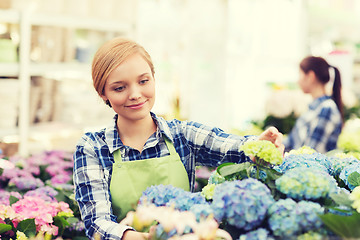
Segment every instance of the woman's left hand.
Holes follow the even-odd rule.
[[[274,127],[270,127],[264,131],[259,137],[259,140],[267,140],[273,143],[281,153],[283,156],[285,147],[283,143],[282,145],[283,134],[277,130],[278,129]]]

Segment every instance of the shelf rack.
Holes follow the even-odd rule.
[[[19,121],[18,125],[19,143],[19,155],[26,156],[29,154],[28,143],[30,127],[29,120],[29,110],[30,88],[31,76],[40,75],[46,75],[47,73],[72,71],[83,72],[90,72],[90,64],[76,63],[32,63],[30,60],[31,36],[32,26],[55,26],[76,29],[80,29],[100,31],[110,34],[128,34],[133,30],[133,25],[109,20],[63,15],[53,15],[38,13],[34,13],[26,9],[22,10],[9,9],[3,10],[0,10],[0,23],[18,24],[20,29],[19,56],[19,61],[16,63],[0,63],[0,76],[7,77],[18,77],[19,83]]]

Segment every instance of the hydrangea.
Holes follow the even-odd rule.
[[[22,195],[20,193],[16,192],[9,192],[2,189],[0,189],[0,205],[10,205],[10,204],[9,200],[10,196],[16,197],[17,199],[21,199],[22,197]]]
[[[261,169],[259,169],[259,176],[256,176],[257,172],[257,167],[255,166],[250,169],[250,174],[249,172],[250,177],[255,178],[264,182],[267,178],[267,176],[266,172]]]
[[[316,153],[316,150],[310,147],[305,145],[306,146],[303,146],[297,149],[294,149],[287,153],[287,155],[294,155],[311,154]]]
[[[360,186],[357,186],[351,193],[349,197],[349,199],[353,201],[352,207],[355,209],[356,209],[356,211],[360,213]]]
[[[153,204],[156,206],[170,206],[176,209],[181,211],[185,211],[189,210],[192,205],[197,204],[207,204],[206,199],[202,196],[200,192],[192,193],[184,190],[180,188],[173,187],[172,185],[155,185],[157,186],[152,186],[146,189],[143,193],[139,200],[139,204]]]
[[[204,187],[203,188],[201,192],[201,193],[207,200],[211,200],[213,197],[216,185],[217,184],[209,184]]]
[[[274,240],[274,238],[270,235],[269,231],[263,228],[259,228],[256,230],[248,232],[245,234],[240,235],[239,240]]]
[[[222,176],[216,171],[216,170],[212,172],[208,180],[208,184],[219,184],[225,182],[225,178]]]
[[[327,197],[331,193],[337,192],[337,184],[335,179],[324,171],[317,169],[313,169],[305,167],[298,167],[288,171],[280,177],[275,181],[276,187],[277,189],[288,197],[299,200],[307,199],[311,199],[316,200],[323,197]]]
[[[57,191],[51,187],[47,186],[43,186],[45,187],[41,187],[34,190],[29,191],[24,194],[24,198],[25,197],[27,196],[38,197],[46,201],[51,202],[57,201],[55,197],[58,193],[58,191]]]
[[[181,193],[174,198],[170,199],[169,202],[167,202],[165,206],[173,207],[178,210],[183,211],[188,211],[194,205],[200,204],[200,205],[204,204],[208,204],[205,198],[201,194],[200,192],[193,193],[185,191]]]
[[[249,230],[253,229],[261,224],[265,218],[268,207],[274,202],[274,200],[267,186],[255,179],[249,178],[242,180],[228,181],[216,186],[215,192],[211,206],[213,209],[215,219],[219,222],[226,220],[228,224],[236,227],[240,229]]]
[[[185,194],[183,193],[186,191],[180,188],[173,187],[172,185],[165,185],[159,184],[161,185],[157,185],[149,187],[143,192],[141,198],[140,196],[139,203],[140,205],[147,204],[153,204],[156,206],[165,206],[170,200],[175,198],[179,195]]]
[[[329,158],[333,165],[334,171],[333,175],[335,176],[339,176],[339,175],[343,169],[345,167],[352,164],[356,163],[360,163],[355,157],[349,154],[343,153],[338,153],[333,156]]]
[[[192,206],[191,206],[189,210],[196,216],[196,220],[199,222],[202,219],[206,219],[209,215],[213,214],[213,210],[210,205],[211,204],[196,204]]]
[[[332,163],[326,155],[319,153],[315,153],[311,154],[292,154],[285,156],[284,161],[281,165],[277,166],[274,167],[274,169],[282,173],[286,172],[287,171],[296,167],[303,167],[316,168],[321,169],[327,172],[331,175],[333,175],[334,169]]]
[[[360,138],[360,130],[356,131],[343,131],[339,136],[337,144],[339,148],[345,151],[346,152],[354,151],[355,152],[360,152],[360,144],[359,146]]]
[[[279,165],[283,162],[283,158],[281,152],[276,148],[274,144],[269,141],[263,140],[258,140],[254,141],[249,141],[244,144],[244,145],[240,146],[240,150],[242,151],[248,156],[252,155],[253,156],[268,163],[275,165]]]
[[[360,173],[360,163],[355,163],[350,165],[349,165],[343,168],[343,169],[340,173],[339,178],[352,190],[356,187],[352,185],[348,182],[348,176],[352,173],[356,171],[356,172]]]
[[[289,198],[285,199],[281,199],[273,204],[268,210],[269,219],[268,222],[269,226],[273,233],[273,235],[281,238],[288,239],[292,238],[295,236],[305,233],[309,231],[318,229],[322,226],[322,222],[318,215],[319,214],[323,214],[324,210],[318,203],[307,201],[301,201],[297,203],[293,200]]]
[[[297,237],[297,240],[319,240],[328,239],[321,234],[316,232],[308,232],[303,234],[302,234]]]
[[[40,180],[42,179],[37,178],[30,176],[32,177],[16,177],[11,179],[8,184],[9,187],[14,186],[18,188],[20,190],[31,190],[44,186],[44,183]]]

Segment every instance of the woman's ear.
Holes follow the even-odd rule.
[[[316,80],[316,76],[314,71],[310,70],[307,74],[309,79],[312,81]]]

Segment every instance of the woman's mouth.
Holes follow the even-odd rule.
[[[126,106],[131,109],[139,109],[143,107],[145,103],[146,102],[142,102],[142,103],[130,105]]]

